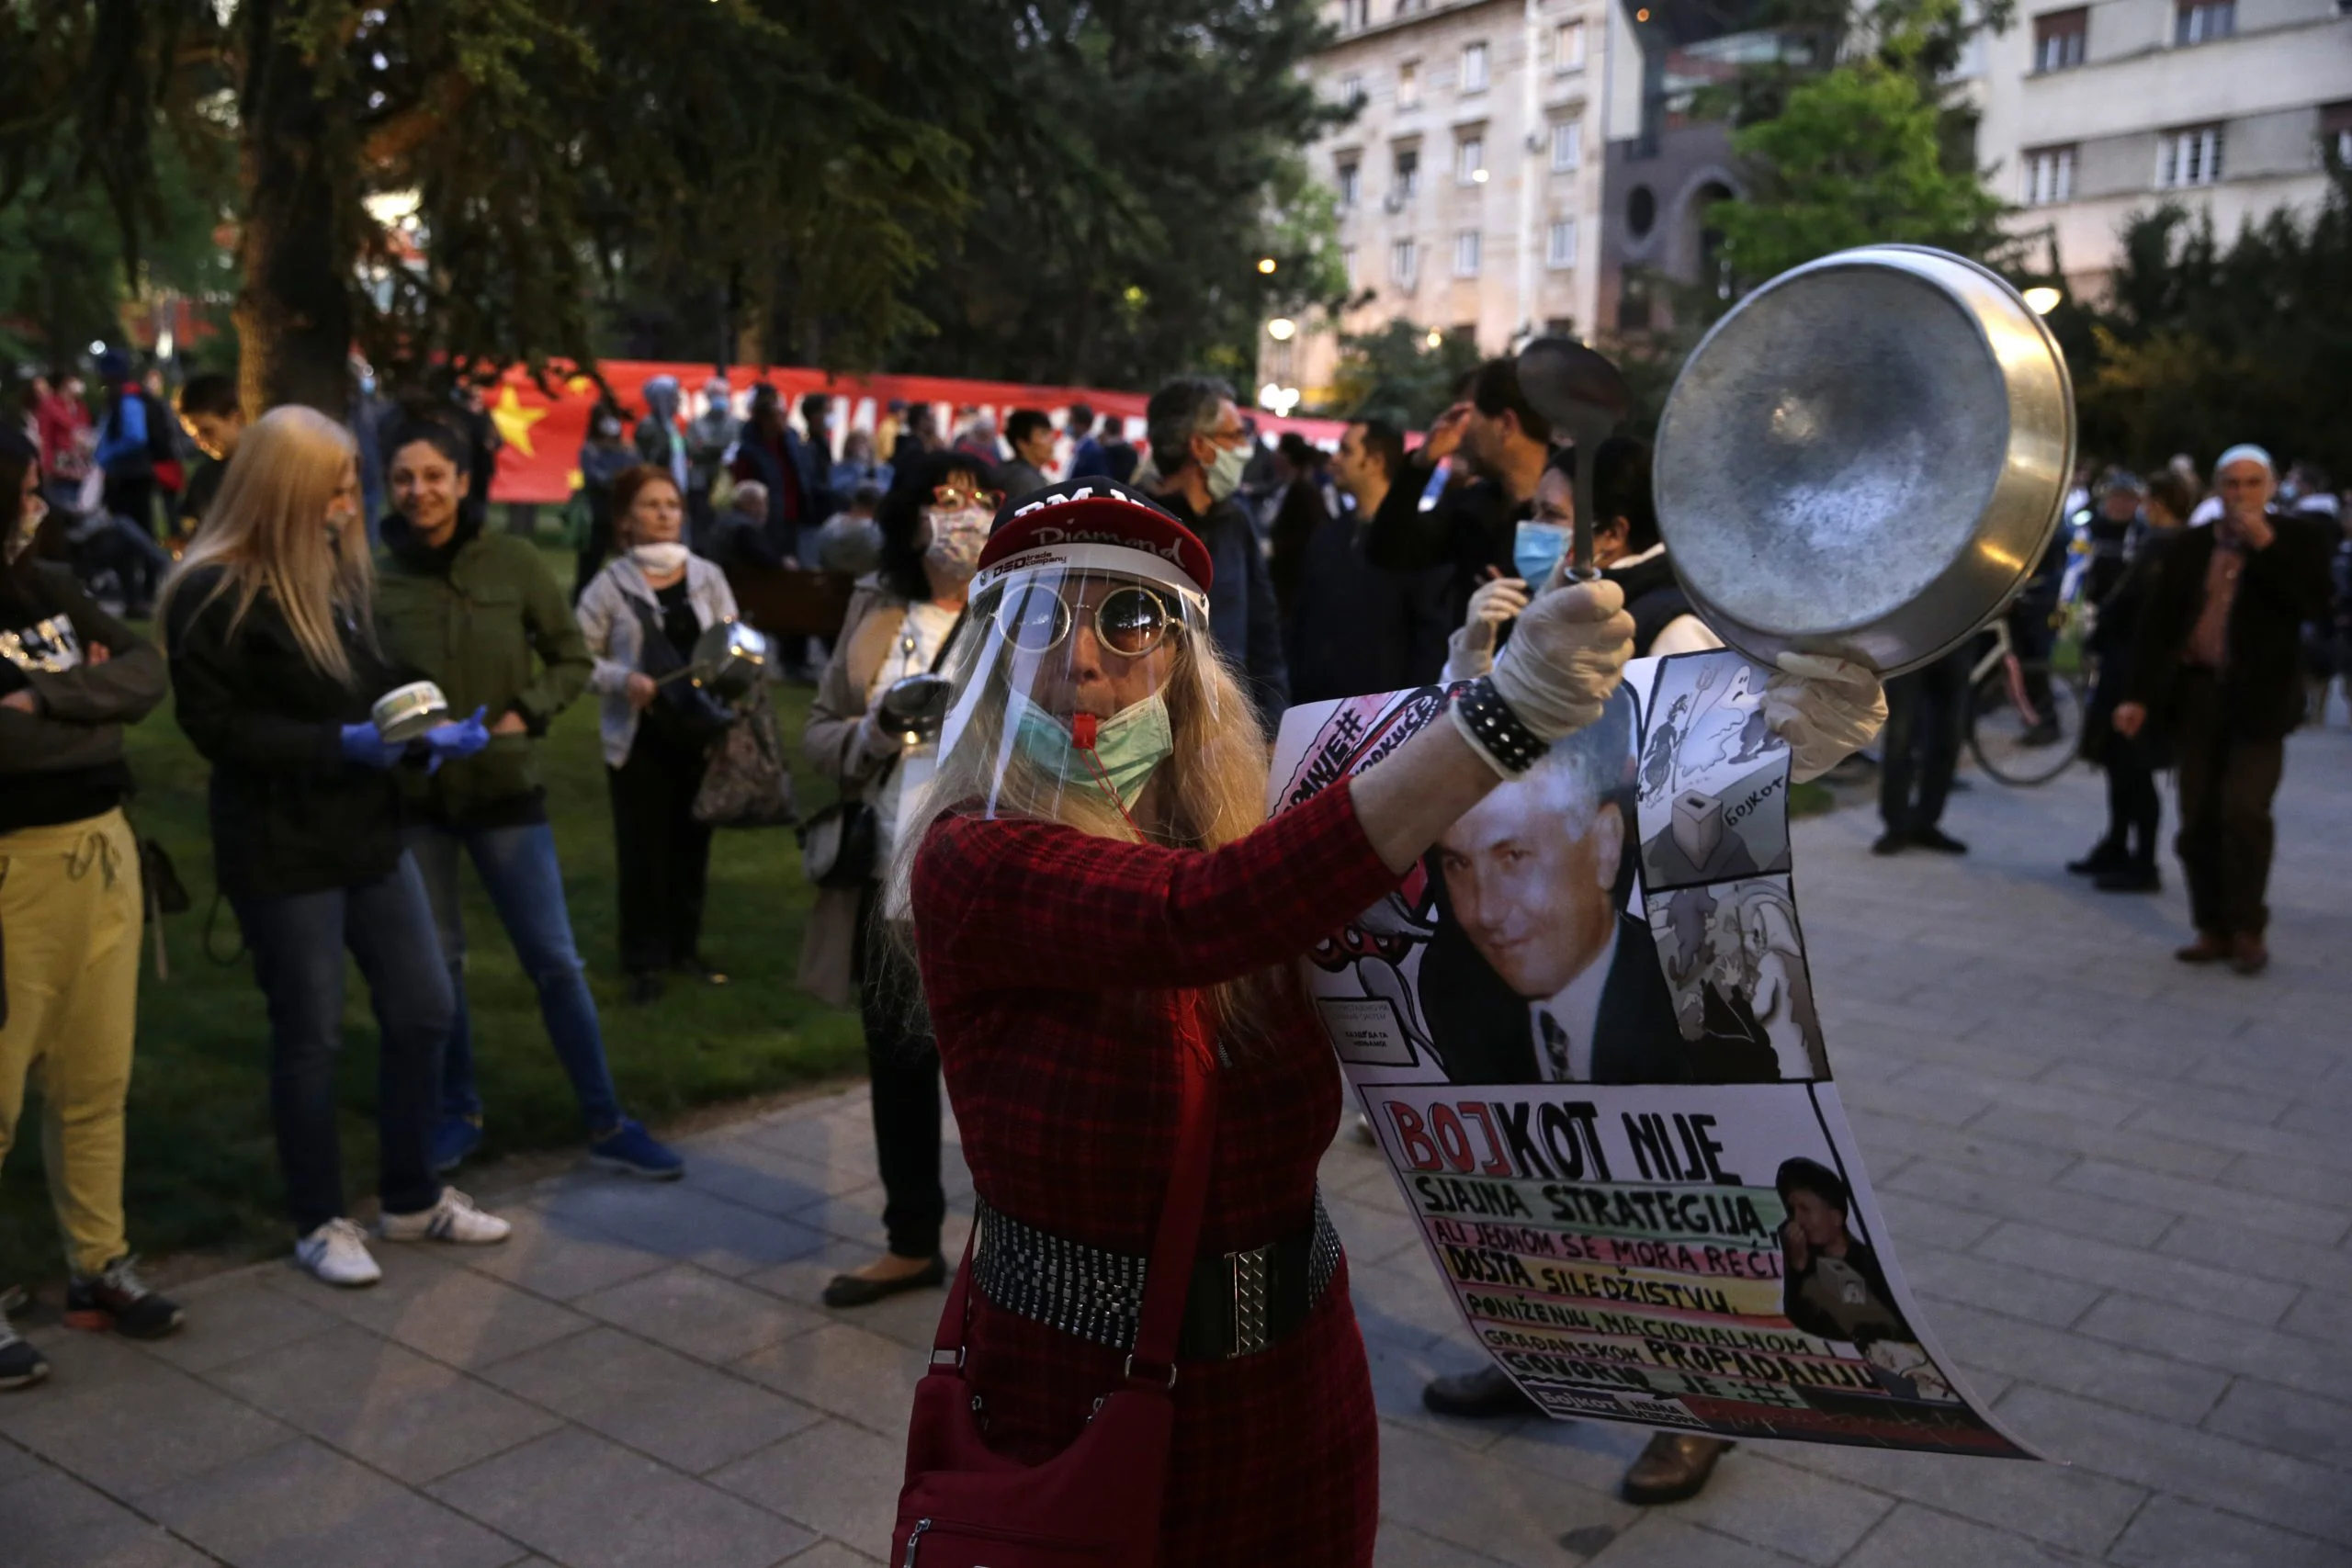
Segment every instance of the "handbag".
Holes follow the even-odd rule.
[[[789,768],[785,758],[773,707],[763,686],[737,705],[741,719],[712,743],[708,764],[692,808],[694,820],[715,828],[756,828],[787,826],[797,821]]]
[[[906,1476],[888,1561],[903,1568],[1157,1568],[1174,1415],[1175,1353],[1201,1228],[1217,1119],[1219,1087],[1196,1012],[1185,1029],[1182,1117],[1175,1159],[1148,1266],[1135,1350],[1125,1359],[1120,1385],[1102,1399],[1077,1440],[1053,1459],[1031,1467],[990,1451],[980,1435],[977,1397],[964,1372],[972,1245],[969,1240],[934,1340],[930,1369],[918,1384],[910,1429]]]

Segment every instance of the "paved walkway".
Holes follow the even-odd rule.
[[[1980,786],[1956,799],[1946,825],[1977,847],[1967,860],[1869,858],[1870,814],[1851,809],[1799,827],[1799,886],[1835,1063],[1907,1267],[1979,1391],[2064,1467],[1755,1444],[1732,1455],[1700,1501],[1644,1514],[1611,1495],[1642,1433],[1601,1425],[1445,1424],[1417,1408],[1425,1375],[1470,1364],[1450,1308],[1370,1153],[1344,1139],[1326,1166],[1385,1412],[1383,1568],[1596,1562],[1609,1568],[2120,1563],[2295,1568],[2352,1561],[2352,741],[2341,730],[2297,739],[2283,803],[2273,971],[2259,982],[2180,969],[2165,954],[2184,929],[2182,900],[2099,897],[2055,869],[2095,836],[2099,788],[2088,774],[2027,795]],[[333,1292],[277,1264],[216,1278],[187,1292],[187,1332],[153,1349],[44,1329],[57,1373],[43,1390],[0,1398],[0,1561],[9,1568],[367,1567],[842,1568],[878,1552],[892,1511],[907,1406],[938,1296],[836,1316],[813,1304],[823,1280],[877,1235],[879,1201],[862,1101],[842,1095],[694,1140],[690,1179],[664,1190],[567,1176],[505,1202],[518,1235],[500,1250],[385,1249],[388,1279],[373,1292]]]

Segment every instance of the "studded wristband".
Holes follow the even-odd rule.
[[[1448,711],[1457,729],[1502,777],[1512,780],[1521,775],[1548,751],[1549,743],[1533,735],[1496,690],[1490,675],[1456,687]]]

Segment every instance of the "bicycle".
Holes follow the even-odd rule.
[[[2086,705],[2082,681],[2074,674],[2054,669],[2047,660],[2023,658],[2018,653],[2006,615],[1992,622],[1993,645],[1973,667],[1969,677],[1968,748],[1989,776],[2012,786],[2033,786],[2057,777],[2080,753]]]

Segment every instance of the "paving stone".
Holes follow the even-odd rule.
[[[436,1359],[459,1367],[481,1367],[591,1326],[591,1320],[530,1293],[448,1261],[415,1256],[415,1247],[385,1247],[385,1279],[377,1286],[357,1290],[336,1289],[302,1274],[289,1273],[273,1280],[273,1288],[296,1293],[304,1303],[339,1315]]]
[[[1571,1530],[1599,1526],[1623,1531],[1638,1512],[1615,1499],[1561,1481],[1554,1474],[1507,1462],[1460,1463],[1457,1451],[1442,1440],[1392,1427],[1382,1435],[1380,1490],[1385,1514],[1441,1540],[1525,1568],[1556,1568],[1563,1557],[1559,1539]]]
[[[1497,1560],[1434,1539],[1406,1526],[1385,1520],[1375,1540],[1373,1568],[1492,1568]]]
[[[2022,1141],[2012,1141],[1987,1132],[1986,1123],[1998,1108],[1962,1129],[1883,1114],[1872,1117],[1871,1135],[1862,1136],[1863,1151],[1874,1176],[1901,1157],[1936,1158],[1950,1166],[2026,1181],[2049,1181],[2074,1161],[2075,1154]]]
[[[1895,1081],[1840,1080],[1836,1085],[1841,1101],[1852,1113],[1859,1131],[1874,1112],[1961,1129],[1992,1108],[1996,1100],[1985,1094],[1955,1092]],[[1905,1068],[1905,1074],[1917,1069]]]
[[[889,1545],[905,1461],[904,1448],[859,1427],[836,1420],[821,1422],[715,1472],[709,1480],[766,1509],[843,1542],[877,1553]]]
[[[143,1506],[177,1533],[239,1568],[501,1568],[523,1554],[514,1543],[427,1498],[306,1438],[253,1455],[149,1498]]]
[[[550,1195],[547,1213],[557,1221],[581,1224],[637,1248],[669,1259],[688,1261],[722,1275],[737,1277],[815,1251],[824,1244],[817,1230],[695,1192],[684,1185],[577,1186]]]
[[[2271,1448],[2352,1472],[2352,1405],[2246,1380],[2237,1381],[2202,1423],[2207,1430],[2231,1436],[2255,1446]],[[2352,1491],[2352,1475],[2343,1483]]]
[[[2065,1464],[1944,1456],[1858,1448],[1775,1442],[1757,1445],[1761,1451],[1792,1468],[1830,1474],[1867,1488],[2011,1533],[2028,1536],[2062,1551],[2097,1556],[2126,1526],[2149,1495],[2144,1489]]]
[[[2174,1223],[2175,1215],[2145,1204],[2117,1201],[2108,1197],[2074,1194],[2043,1181],[2026,1181],[1968,1169],[1924,1158],[1908,1164],[1899,1177],[1886,1184],[1889,1189],[2005,1219],[2018,1220],[2061,1231],[2139,1248],[2154,1245]],[[1954,1250],[1963,1250],[1965,1246],[1940,1242]]]
[[[1974,1247],[1974,1255],[1995,1264],[2018,1264],[2055,1275],[2162,1299],[2194,1300],[2221,1315],[2263,1325],[2275,1322],[2293,1302],[2295,1287],[2189,1260],[2169,1258],[2016,1222],[2007,1222]],[[1985,1270],[1997,1280],[1999,1269]]]
[[[1580,1488],[1615,1499],[1624,1472],[1651,1437],[1649,1429],[1624,1423],[1590,1420],[1563,1420],[1536,1416],[1510,1422],[1476,1462],[1507,1461],[1554,1475]],[[1500,1423],[1448,1423],[1448,1425],[1497,1426]]]
[[[560,1431],[447,1478],[431,1487],[434,1496],[570,1568],[640,1568],[649,1563],[693,1564],[693,1568],[766,1568],[816,1542],[810,1532],[727,1494],[585,1431]]]
[[[2100,1160],[2084,1160],[2060,1179],[2057,1186],[2211,1221],[2234,1230],[2304,1242],[2335,1243],[2352,1229],[2352,1209],[2298,1200],[2293,1197],[2251,1192],[2208,1181],[2169,1177],[2129,1168]],[[2311,1196],[2327,1195],[2345,1183],[2303,1190]]]
[[[2274,1124],[2296,1102],[2290,1094],[2226,1089],[2211,1085],[2188,1086],[2085,1062],[2067,1060],[2051,1066],[2042,1082],[2084,1091],[2094,1098],[2121,1106],[2193,1104],[2200,1115],[2265,1126]]]
[[[62,1382],[56,1375],[33,1394],[0,1399],[0,1434],[116,1497],[135,1500],[292,1438],[289,1428],[160,1363],[146,1360],[144,1375],[83,1388]]]
[[[822,1315],[690,1266],[677,1265],[574,1302],[579,1310],[705,1362],[726,1364],[823,1323]]]
[[[2340,1545],[2285,1531],[2236,1516],[2165,1496],[2154,1497],[2109,1554],[2109,1562],[2129,1568],[2342,1568],[2347,1555]]]
[[[1913,1288],[1922,1295],[1975,1305],[2063,1328],[2080,1317],[2103,1292],[2098,1287],[2023,1268],[1987,1269],[1983,1260],[1930,1247],[1912,1247],[1896,1236],[1896,1258]]]
[[[2288,1314],[2280,1321],[2278,1326],[2290,1332],[2324,1338],[2341,1336],[2346,1325],[2346,1306],[2341,1295],[2316,1289],[2306,1289]]]
[[[42,1471],[0,1487],[0,1559],[10,1568],[203,1568],[210,1560],[153,1522],[59,1471]]]
[[[789,1568],[865,1568],[881,1563],[881,1560],[858,1553],[838,1541],[825,1540],[788,1560]]]
[[[1351,1259],[1349,1266],[1350,1290],[1359,1326],[1367,1337],[1385,1337],[1409,1348],[1425,1348],[1447,1339],[1468,1345],[1468,1331],[1451,1292],[1422,1257],[1408,1254],[1389,1263],[1359,1265]]]
[[[2085,1337],[1964,1306],[1939,1307],[1933,1327],[1959,1359],[1971,1365],[1997,1368],[2013,1376],[2185,1425],[2195,1425],[2213,1407],[2232,1380],[2220,1371],[2109,1345]]]
[[[832,1323],[761,1351],[735,1364],[734,1370],[800,1402],[834,1414],[894,1441],[902,1439],[910,1418],[915,1384],[923,1373],[926,1357],[911,1348],[846,1324]]]
[[[747,1129],[743,1135],[747,1140],[809,1165],[856,1176],[858,1186],[879,1179],[869,1112],[865,1119],[852,1121],[835,1113]]]
[[[44,1469],[40,1461],[28,1451],[5,1439],[0,1439],[0,1488],[33,1475],[43,1473]]]
[[[746,1135],[697,1153],[690,1176],[693,1189],[776,1217],[788,1216],[834,1196],[871,1184],[873,1179],[854,1171],[794,1157]]]
[[[1830,1565],[1838,1562],[1895,1506],[1891,1497],[1822,1473],[1784,1464],[1751,1450],[1736,1450],[1724,1459],[1700,1496],[1672,1506],[1675,1521],[1704,1527],[1744,1542],[1808,1562]]]
[[[500,1211],[514,1228],[507,1242],[495,1247],[465,1249],[458,1258],[469,1269],[563,1303],[662,1269],[670,1261],[660,1255],[617,1242],[580,1223],[550,1216],[535,1204]]]
[[[2152,1135],[2128,1125],[2121,1129],[2088,1126],[2072,1118],[1996,1105],[1968,1125],[1970,1134],[2043,1148],[2058,1154],[2096,1157],[2130,1167],[2194,1178],[2217,1176],[2240,1156],[2232,1149],[2178,1137]]]
[[[614,1329],[600,1328],[511,1359],[485,1374],[503,1389],[684,1471],[703,1474],[820,1420],[817,1412],[759,1386],[709,1369]]]
[[[2025,1538],[1906,1503],[1895,1508],[1846,1562],[1846,1568],[1919,1568],[1931,1563],[1937,1568],[2055,1568],[2076,1562]]]
[[[1889,1161],[1883,1176],[1873,1165],[1871,1172],[1879,1177],[1875,1196],[1886,1220],[1895,1247],[1931,1247],[1951,1252],[1962,1252],[2000,1223],[1996,1215],[1913,1194],[1894,1185],[1917,1160]]]
[[[1896,1082],[1900,1088],[1929,1096],[1946,1096],[1987,1106],[1996,1103],[2073,1117],[2095,1126],[2119,1126],[2139,1102],[2052,1082],[2019,1082],[1984,1073],[1941,1065],[1917,1066],[1902,1074]]]
[[[209,1375],[213,1385],[330,1445],[411,1484],[421,1483],[553,1429],[560,1422],[465,1374],[351,1325],[342,1325],[326,1334],[301,1339],[282,1350],[255,1356]]]
[[[1680,1506],[1669,1511],[1653,1510],[1616,1536],[1606,1548],[1589,1560],[1593,1568],[1786,1568],[1799,1561],[1710,1530],[1679,1517]]]
[[[2248,1236],[2230,1224],[2194,1216],[2179,1223],[2162,1239],[2158,1251],[2181,1258],[2222,1263],[2243,1275],[2316,1288],[2342,1298],[2352,1297],[2352,1250],[2266,1235]]]
[[[269,1287],[259,1275],[246,1271],[171,1292],[186,1312],[185,1326],[171,1337],[141,1345],[141,1349],[183,1370],[198,1373],[334,1329],[343,1320]]]
[[[2185,1108],[2144,1107],[2134,1112],[2127,1125],[2131,1133],[2154,1140],[2169,1139],[2258,1156],[2278,1156],[2321,1165],[2343,1172],[2352,1172],[2352,1140],[2343,1139],[2340,1121],[2332,1130],[2334,1136],[2309,1134],[2284,1127],[2267,1127],[2223,1119],[2206,1119],[2198,1114],[2192,1104]]]
[[[2339,1401],[2352,1402],[2352,1347],[2343,1343],[2347,1325],[2341,1301],[2330,1302],[2322,1314],[2333,1341],[2263,1328],[2215,1316],[2196,1304],[2177,1305],[2118,1293],[2102,1300],[2078,1325],[2079,1332],[2184,1360],[2250,1376]]]
[[[1408,1348],[1382,1339],[1366,1342],[1368,1365],[1376,1405],[1385,1429],[1393,1429],[1426,1436],[1472,1452],[1486,1450],[1513,1433],[1538,1427],[1538,1418],[1469,1420],[1434,1416],[1421,1404],[1421,1389],[1436,1375],[1473,1370],[1483,1359],[1476,1349],[1446,1340],[1424,1349]]]
[[[2022,1383],[2003,1400],[1998,1412],[2050,1454],[2120,1479],[2204,1504],[2246,1512],[2297,1530],[2352,1546],[2352,1514],[2342,1472],[2301,1459],[2259,1449],[2207,1432],[2152,1421],[2061,1393]]]
[[[1341,1199],[1329,1199],[1326,1204],[1351,1265],[1358,1259],[1369,1264],[1389,1261],[1419,1263],[1426,1267],[1426,1247],[1419,1224],[1408,1215]]]

